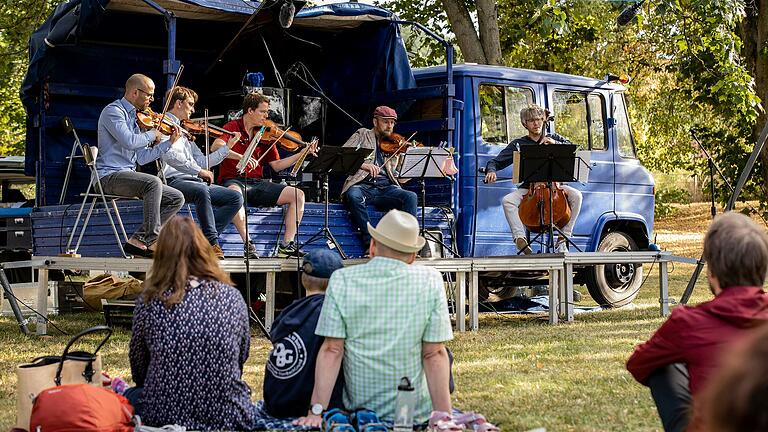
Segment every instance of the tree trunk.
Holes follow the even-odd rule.
[[[502,65],[502,53],[501,51],[497,8],[495,0],[476,0],[477,8],[480,41],[488,64],[497,65]]]
[[[760,133],[768,120],[766,113],[768,109],[768,55],[762,47],[768,46],[768,0],[755,0],[747,10],[747,15],[742,22],[740,35],[743,43],[744,56],[750,73],[755,79],[755,89],[757,94],[761,99],[764,110],[759,114],[752,131],[752,141],[756,142]],[[762,149],[760,157],[762,163],[761,190],[763,197],[768,197],[768,145]],[[752,173],[753,177],[758,174]]]
[[[456,37],[460,49],[466,62],[472,62],[484,64],[487,63],[485,55],[468,10],[462,0],[442,0],[451,28]]]

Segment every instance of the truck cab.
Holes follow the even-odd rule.
[[[606,252],[648,249],[653,228],[654,179],[637,158],[622,85],[602,80],[552,72],[527,70],[495,66],[465,64],[453,66],[453,80],[458,108],[456,118],[456,142],[460,175],[454,189],[457,224],[457,243],[461,255],[478,257],[512,255],[519,253],[512,239],[502,206],[502,198],[518,187],[512,181],[513,165],[497,172],[499,180],[492,184],[485,184],[480,170],[514,139],[528,134],[520,120],[519,111],[528,104],[534,103],[546,108],[554,115],[554,121],[548,122],[548,130],[569,138],[579,149],[591,151],[589,179],[587,183],[569,183],[583,193],[583,204],[574,229],[573,240],[579,250],[590,252]],[[642,279],[642,268],[629,264],[583,268],[578,276],[587,285],[591,295],[600,304],[619,305],[631,301]],[[435,84],[445,72],[444,67],[432,67],[413,70],[419,86]],[[542,252],[547,241],[531,244],[535,252]]]

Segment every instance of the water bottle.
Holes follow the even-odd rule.
[[[396,399],[395,403],[394,432],[408,432],[413,431],[413,423],[416,400],[416,393],[409,378],[407,377],[402,377],[399,385],[397,391]]]

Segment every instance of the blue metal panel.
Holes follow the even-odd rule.
[[[32,212],[33,235],[35,239],[34,254],[40,256],[55,255],[64,252],[79,206],[80,205],[47,206]],[[282,208],[249,208],[248,221],[249,233],[261,256],[272,255],[278,241],[282,239],[284,230]],[[79,252],[82,256],[105,257],[120,257],[119,251],[105,212],[101,206],[97,205],[83,239]],[[348,213],[341,204],[330,204],[329,221],[332,232],[349,256],[360,256],[364,250],[360,236],[352,226]],[[307,203],[303,220],[299,231],[298,239],[301,243],[320,230],[324,222],[324,205],[316,203]],[[129,236],[142,224],[142,204],[139,200],[119,202],[120,213]],[[426,208],[426,225],[428,229],[439,229],[443,234],[446,244],[451,243],[451,230],[447,219],[442,210],[435,208]],[[242,240],[231,223],[220,236],[219,240],[222,248],[228,256],[242,256]],[[322,240],[305,247],[306,250],[328,247]],[[377,222],[384,213],[371,211],[372,224]],[[189,216],[186,206],[178,213],[183,216]]]

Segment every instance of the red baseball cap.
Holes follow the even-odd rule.
[[[374,112],[372,116],[387,119],[393,119],[397,120],[398,116],[395,110],[387,106],[378,106]]]

